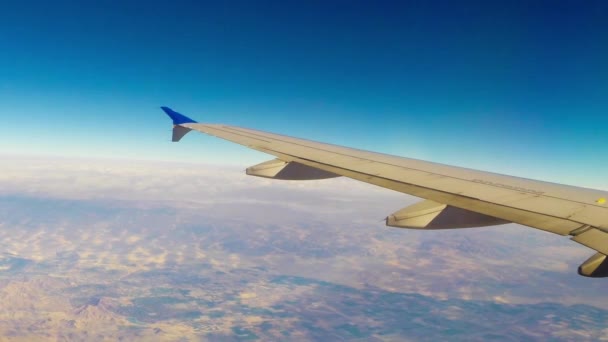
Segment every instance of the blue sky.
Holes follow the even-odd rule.
[[[169,143],[171,125],[158,106],[165,105],[201,121],[234,124],[382,152],[572,184],[608,188],[608,3],[604,1],[489,2],[409,1],[285,1],[169,2],[114,1],[26,2],[3,4],[0,14],[0,154],[152,159],[245,165],[265,160],[263,155],[204,135],[190,134],[178,144]]]

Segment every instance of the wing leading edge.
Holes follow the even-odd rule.
[[[160,107],[174,120],[173,141],[178,141],[191,130],[222,138],[271,155],[278,159],[248,168],[248,174],[270,178],[306,180],[343,176],[423,198],[427,200],[387,216],[387,225],[398,227],[425,229],[443,229],[486,226],[513,222],[561,235],[571,235],[573,240],[599,252],[579,267],[579,274],[592,277],[608,277],[608,192],[539,181],[371,152],[255,130],[225,125],[199,123],[166,107]]]

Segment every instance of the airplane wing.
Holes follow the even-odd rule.
[[[189,131],[194,130],[234,142],[277,157],[272,160],[247,168],[248,175],[287,180],[320,179],[343,176],[426,199],[389,215],[385,219],[388,226],[416,229],[445,229],[475,227],[512,223],[516,223],[561,235],[569,235],[574,241],[598,251],[578,268],[579,275],[591,277],[608,277],[608,192],[521,178],[378,153],[371,152],[256,130],[218,124],[199,123],[166,107],[161,107],[173,120],[173,141],[178,141]]]

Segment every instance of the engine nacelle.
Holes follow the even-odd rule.
[[[247,168],[245,173],[249,175],[267,178],[286,180],[315,180],[339,177],[339,175],[295,162],[286,162],[279,159],[275,159]]]

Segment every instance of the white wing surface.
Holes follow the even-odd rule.
[[[174,121],[173,141],[178,141],[191,129],[234,142],[277,157],[276,159],[248,168],[247,174],[275,179],[294,180],[319,179],[343,176],[419,197],[425,200],[389,215],[386,220],[388,226],[419,229],[444,229],[487,226],[512,222],[562,235],[569,235],[573,240],[593,249],[598,252],[579,267],[579,274],[592,277],[608,277],[608,192],[539,181],[371,152],[227,125],[198,123],[166,107],[161,107]]]

